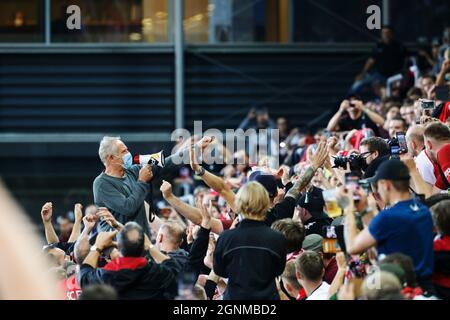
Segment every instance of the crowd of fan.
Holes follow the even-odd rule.
[[[99,154],[107,169],[94,182],[95,204],[83,209],[79,203],[74,206],[74,223],[60,218],[61,233],[58,238],[52,223],[52,203],[45,203],[41,213],[48,245],[43,248],[53,264],[50,272],[58,276],[65,299],[192,299],[200,300],[241,299],[325,300],[386,299],[450,299],[450,103],[436,98],[436,87],[448,86],[450,69],[449,49],[433,51],[433,65],[414,80],[414,75],[404,73],[403,79],[387,91],[383,81],[396,73],[405,59],[402,46],[394,41],[390,28],[384,28],[382,41],[326,128],[312,132],[289,128],[287,118],[279,118],[274,123],[265,109],[252,109],[239,128],[278,128],[280,138],[279,167],[272,167],[268,158],[251,163],[249,154],[242,150],[230,156],[225,149],[223,155],[235,159],[237,164],[206,166],[200,160],[203,149],[218,143],[207,137],[202,146],[189,146],[189,165],[179,168],[179,176],[171,182],[161,181],[137,165],[125,168],[125,179],[134,177],[133,192],[121,191],[122,196],[115,196],[116,186],[104,176],[112,166],[124,166],[128,149],[119,139],[103,139]],[[149,193],[147,183],[159,186],[162,197],[159,201],[145,200]],[[365,101],[360,97],[366,84],[371,84],[370,99]],[[427,100],[434,101],[435,107],[428,108]]]

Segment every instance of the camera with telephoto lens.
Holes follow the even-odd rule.
[[[358,154],[353,153],[348,156],[338,156],[334,157],[334,164],[333,168],[340,168],[347,169],[347,163],[351,164],[350,165],[350,170],[356,172],[358,172],[362,170],[366,165],[366,161],[364,157],[359,154]]]

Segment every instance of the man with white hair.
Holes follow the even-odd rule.
[[[93,191],[95,203],[98,207],[105,207],[113,214],[116,220],[123,224],[133,221],[139,224],[143,229],[144,233],[150,237],[150,228],[145,209],[144,202],[149,192],[150,187],[149,184],[154,177],[154,173],[150,165],[133,165],[133,158],[126,145],[121,141],[120,137],[110,137],[106,136],[100,141],[99,156],[105,166],[105,170],[94,180],[93,187]],[[155,174],[160,175],[173,169],[175,165],[172,160],[172,156],[165,159],[165,166]],[[206,147],[212,138],[206,137],[197,143],[199,143],[202,148]],[[104,220],[100,224],[100,229],[104,231],[109,230],[109,226]]]

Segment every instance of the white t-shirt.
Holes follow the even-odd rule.
[[[415,159],[415,161],[417,169],[424,180],[426,182],[434,186],[436,181],[436,178],[434,174],[434,166],[433,164],[425,152],[423,149]]]
[[[324,282],[322,282],[322,284],[305,300],[329,300],[328,293],[330,286],[328,283]]]

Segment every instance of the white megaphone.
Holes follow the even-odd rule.
[[[161,151],[160,152],[152,154],[146,155],[135,155],[133,158],[133,164],[135,164],[144,165],[149,164],[153,166],[158,166],[162,168],[163,168],[165,164],[165,160],[164,153],[165,152]]]

